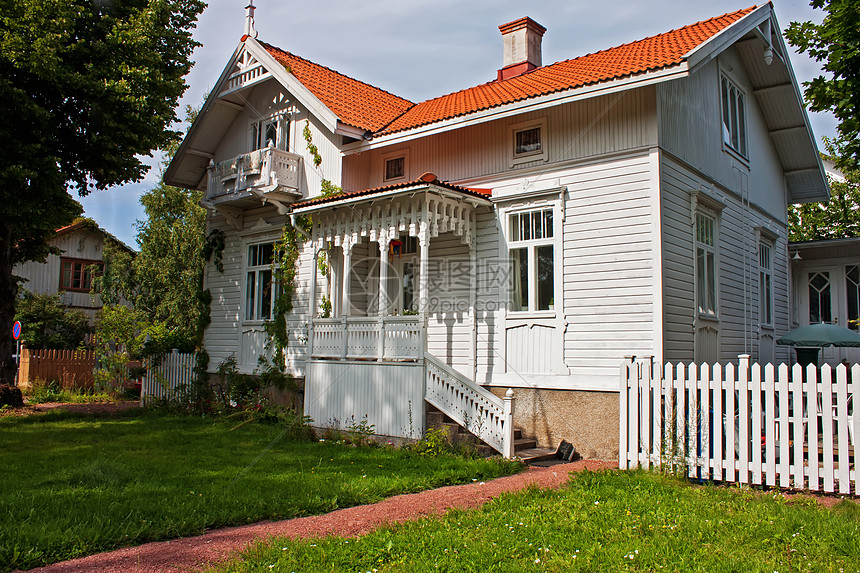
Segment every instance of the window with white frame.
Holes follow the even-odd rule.
[[[384,181],[389,181],[401,179],[405,177],[405,156],[400,156],[387,159],[385,160],[384,171]]]
[[[717,223],[714,217],[700,212],[696,214],[696,279],[697,291],[696,300],[699,314],[713,317],[717,315],[716,239],[717,235]]]
[[[860,265],[850,265],[845,267],[847,303],[847,327],[855,331],[860,331]]]
[[[720,83],[722,110],[722,132],[724,144],[745,158],[747,157],[747,147],[745,101],[744,93],[729,79],[725,75],[721,75]]]
[[[511,126],[511,139],[512,163],[517,163],[528,162],[547,159],[546,124],[546,119],[538,119],[540,120],[518,123]]]
[[[773,326],[773,273],[772,269],[773,249],[771,245],[762,241],[759,245],[759,292],[760,298],[759,309],[760,323],[765,326]]]
[[[509,258],[511,267],[510,300],[510,311],[545,311],[554,309],[555,300],[555,266],[554,221],[553,208],[543,208],[509,214]]]
[[[274,251],[274,243],[264,243],[247,245],[245,296],[245,321],[257,321],[270,320],[273,315],[273,308],[277,294],[277,287],[273,279],[272,266]]]
[[[288,114],[278,114],[267,118],[252,122],[250,129],[250,150],[263,149],[271,145],[277,149],[284,150],[288,150],[289,146],[289,130],[290,118]]]

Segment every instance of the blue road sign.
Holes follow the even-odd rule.
[[[14,340],[18,340],[21,334],[21,325],[20,321],[15,321],[12,328],[12,335]]]

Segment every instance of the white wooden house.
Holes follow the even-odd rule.
[[[205,282],[213,294],[212,321],[205,336],[213,370],[231,355],[250,373],[264,349],[263,322],[271,316],[271,247],[290,218],[311,215],[314,224],[300,260],[294,313],[290,317],[289,370],[305,379],[305,410],[319,425],[366,416],[380,434],[409,436],[423,432],[425,402],[462,421],[502,451],[509,447],[511,425],[506,413],[513,389],[513,423],[549,447],[566,437],[588,456],[617,454],[618,370],[626,356],[652,356],[661,361],[725,361],[747,352],[762,360],[788,359],[773,340],[790,328],[786,203],[824,200],[830,193],[772,4],[737,11],[618,47],[545,66],[541,60],[542,26],[527,17],[501,26],[504,64],[496,80],[416,104],[257,40],[250,6],[242,39],[165,174],[167,184],[206,190],[209,228],[225,232],[224,273],[208,267]],[[323,179],[344,187],[341,195],[321,197]],[[322,160],[317,166],[302,133],[307,128]],[[320,318],[323,296],[333,303],[332,318]],[[323,276],[316,261],[324,254],[331,270]]]
[[[58,294],[61,302],[67,308],[80,310],[90,317],[91,323],[102,306],[100,296],[91,293],[93,273],[104,267],[103,252],[105,241],[112,241],[130,253],[135,252],[102,229],[93,220],[82,218],[72,224],[58,229],[48,243],[59,250],[59,254],[49,254],[44,262],[30,261],[17,265],[12,273],[24,280],[21,287],[37,294]]]

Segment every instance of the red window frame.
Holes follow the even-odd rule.
[[[89,268],[94,265],[98,267],[98,273],[103,272],[104,264],[102,261],[61,257],[60,264],[59,290],[63,291],[80,292],[90,292],[92,285],[92,273]]]

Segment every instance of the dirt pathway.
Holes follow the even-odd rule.
[[[418,519],[425,516],[441,514],[452,508],[475,508],[506,492],[518,491],[532,484],[544,488],[557,488],[567,481],[568,473],[588,469],[594,470],[617,467],[617,463],[596,461],[580,461],[546,468],[533,467],[519,474],[471,484],[445,487],[413,494],[399,495],[374,504],[342,509],[323,515],[220,529],[200,536],[130,547],[52,565],[34,570],[52,573],[114,572],[137,573],[176,572],[199,568],[206,564],[224,560],[232,553],[255,541],[273,536],[287,536],[296,538],[319,537],[330,535],[359,536],[383,525]]]

